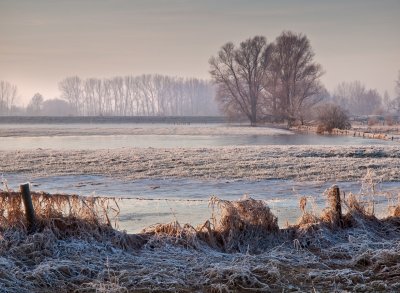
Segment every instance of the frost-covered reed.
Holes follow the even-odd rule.
[[[25,228],[23,209],[17,193],[3,191],[0,196],[0,292],[176,292],[285,291],[364,291],[368,292],[385,291],[397,292],[400,288],[400,219],[396,211],[382,219],[376,218],[359,195],[341,195],[342,211],[342,222],[339,226],[331,214],[334,202],[320,215],[316,215],[303,199],[301,206],[304,214],[297,224],[283,228],[278,227],[276,218],[263,202],[248,198],[233,202],[211,198],[209,207],[214,209],[213,217],[200,226],[182,225],[176,222],[150,227],[140,234],[130,235],[112,228],[112,214],[118,213],[116,202],[99,198],[86,198],[64,195],[32,194],[36,213],[40,223],[35,233],[29,234]],[[398,205],[391,210],[397,211]]]

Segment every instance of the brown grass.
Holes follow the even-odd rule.
[[[112,224],[110,214],[114,213],[114,217],[118,216],[119,212],[117,201],[108,198],[94,197],[84,197],[73,195],[38,193],[35,192],[31,194],[33,206],[35,211],[37,229],[41,230],[45,227],[51,228],[62,233],[68,231],[72,233],[84,230],[91,227],[111,228]],[[26,229],[27,224],[24,215],[24,208],[20,193],[16,192],[0,192],[0,227],[4,228],[11,227]],[[85,225],[85,229],[80,229],[79,225]]]
[[[270,291],[274,292],[291,291],[361,291],[372,292],[381,291],[398,292],[400,288],[400,245],[400,219],[396,213],[385,219],[377,219],[360,196],[350,195],[342,200],[344,226],[334,226],[337,221],[327,215],[329,211],[319,216],[307,210],[307,201],[302,198],[300,206],[303,214],[298,224],[284,229],[279,229],[276,218],[264,202],[249,198],[238,201],[227,201],[211,198],[210,205],[215,211],[214,216],[198,228],[176,222],[156,225],[145,230],[144,234],[132,235],[117,231],[112,227],[113,217],[118,215],[118,204],[111,199],[32,193],[38,224],[36,233],[27,234],[22,202],[18,193],[1,192],[0,199],[0,292],[149,292],[221,292]],[[328,210],[337,203],[332,202]],[[400,210],[399,204],[394,210]]]
[[[249,250],[253,251],[257,248],[253,245],[256,241],[260,247],[268,244],[269,240],[276,238],[279,229],[277,216],[273,215],[268,206],[261,201],[255,200],[250,198],[237,201],[229,201],[223,200],[213,197],[210,201],[211,206],[218,209],[218,219],[214,218],[195,228],[188,224],[182,227],[179,223],[175,222],[164,224],[159,224],[145,229],[144,232],[156,235],[159,237],[173,237],[175,243],[182,243],[186,246],[195,247],[199,246],[198,240],[206,243],[212,248],[227,252],[245,252]]]

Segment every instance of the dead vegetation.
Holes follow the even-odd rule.
[[[39,193],[32,193],[32,201],[36,218],[35,229],[41,231],[46,228],[52,230],[56,235],[61,237],[70,236],[83,236],[80,234],[87,233],[93,235],[113,231],[110,216],[114,212],[114,217],[118,215],[117,202],[113,199],[113,206],[109,205],[112,199],[97,197],[82,197],[74,195]],[[26,232],[27,226],[21,194],[18,192],[7,191],[2,193],[0,199],[0,227],[3,229],[9,228],[20,229]]]
[[[214,216],[198,228],[176,222],[156,225],[147,229],[141,235],[129,235],[113,228],[114,217],[118,216],[118,203],[113,199],[32,193],[37,220],[36,233],[27,233],[22,201],[18,192],[0,192],[0,292],[96,292],[216,292],[259,291],[267,292],[302,291],[331,292],[335,291],[386,292],[398,292],[400,288],[400,232],[399,203],[391,207],[392,215],[381,220],[376,217],[366,194],[356,195],[340,193],[332,193],[332,189],[326,192],[328,206],[321,215],[316,215],[304,196],[299,205],[303,214],[297,225],[279,229],[277,219],[263,202],[248,198],[233,202],[211,198],[210,203]]]

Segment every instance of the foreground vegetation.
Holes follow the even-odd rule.
[[[174,223],[156,225],[144,230],[142,234],[132,235],[112,229],[113,217],[119,214],[117,203],[112,199],[32,193],[37,220],[33,234],[27,232],[22,202],[18,192],[0,192],[0,292],[109,292],[167,292],[205,292],[252,291],[258,290],[274,292],[291,291],[318,291],[353,290],[365,292],[387,291],[397,292],[400,288],[400,203],[391,206],[385,219],[377,219],[365,196],[347,195],[338,202],[331,189],[327,194],[329,206],[321,215],[314,214],[303,197],[299,202],[303,214],[297,225],[281,228],[277,226],[277,219],[264,203],[249,198],[233,202],[210,198],[210,205],[215,215],[199,227]],[[338,213],[337,203],[342,204],[343,214]]]

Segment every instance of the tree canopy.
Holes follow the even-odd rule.
[[[310,107],[310,102],[318,100],[311,98],[316,96],[324,90],[319,80],[323,72],[321,66],[313,61],[314,54],[309,41],[305,35],[288,32],[283,32],[274,43],[268,44],[265,37],[259,36],[245,40],[237,48],[233,43],[229,42],[222,46],[217,55],[210,58],[210,74],[217,87],[217,98],[224,113],[235,113],[239,116],[246,116],[252,125],[268,116],[274,116],[286,119],[290,123],[297,119],[302,119],[303,107]]]

